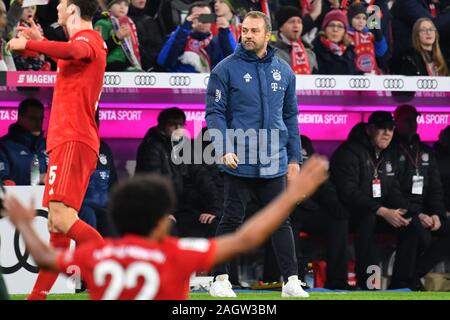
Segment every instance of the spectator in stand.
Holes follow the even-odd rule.
[[[443,186],[444,196],[446,211],[446,217],[450,218],[450,159],[450,126],[448,126],[442,130],[439,136],[439,140],[434,144],[434,150],[435,150],[441,178],[441,181]]]
[[[201,23],[200,15],[207,15],[211,14],[211,10],[206,2],[194,2],[191,6],[186,21],[175,30],[167,41],[158,57],[158,64],[163,67],[166,71],[173,72],[194,72],[205,73],[209,72],[223,59],[234,52],[236,44],[229,27],[229,21],[223,17],[218,17],[216,22],[219,29],[219,35],[214,37],[211,33],[211,23]]]
[[[145,7],[147,0],[131,0],[129,8],[128,15],[133,21],[135,24],[139,41],[139,48],[142,70],[147,71],[162,71],[157,64],[157,57],[164,44],[164,35],[162,31],[158,19],[160,18],[154,18],[146,14]]]
[[[106,71],[142,71],[140,58],[139,43],[135,23],[127,16],[129,7],[129,0],[109,0],[107,6],[107,11],[103,13],[103,17],[96,22],[94,28],[100,32],[108,47],[107,66]]]
[[[412,33],[412,39],[413,47],[402,55],[401,60],[401,66],[400,73],[405,75],[414,76],[449,76],[449,70],[440,48],[439,41],[439,33],[431,19],[427,18],[420,18],[414,25]]]
[[[313,43],[314,51],[316,55],[318,66],[318,74],[345,75],[355,75],[363,73],[356,69],[355,61],[356,57],[353,46],[350,41],[348,36],[346,33],[348,29],[348,20],[346,15],[340,10],[333,10],[326,15],[322,25],[322,30],[314,41]]]
[[[355,62],[357,70],[366,74],[381,74],[383,73],[382,69],[387,70],[387,64],[388,46],[381,30],[381,25],[373,25],[369,28],[367,25],[368,13],[366,4],[360,3],[354,3],[348,8],[347,15],[350,25],[348,30],[348,34],[353,45],[356,56]]]
[[[393,39],[393,57],[391,61],[391,67],[394,73],[399,73],[399,61],[403,56],[404,51],[412,46],[411,37],[413,31],[413,27],[417,20],[421,18],[429,18],[433,23],[438,33],[442,36],[440,44],[444,53],[445,59],[450,59],[450,9],[448,1],[436,0],[396,0],[391,10],[393,17],[392,23]]]
[[[50,63],[46,61],[45,55],[29,50],[25,50],[19,53],[13,53],[14,60],[15,64],[17,70],[26,71],[50,71],[51,67]],[[19,36],[24,28],[35,27],[39,30],[40,35],[43,37],[44,34],[42,29],[39,24],[35,22],[36,6],[31,6],[23,8],[21,17],[16,29],[16,37],[20,37]]]
[[[13,59],[10,52],[6,49],[7,39],[7,26],[8,24],[6,7],[3,1],[1,0],[0,1],[0,57],[0,71],[16,71]]]
[[[236,43],[238,43],[240,38],[241,30],[241,23],[239,17],[235,13],[235,0],[214,0],[214,12],[218,18],[222,17],[229,21],[229,27],[232,35]],[[217,36],[219,32],[219,27],[218,29],[217,23],[213,23],[211,29],[212,35]]]
[[[46,153],[46,144],[42,127],[44,116],[44,107],[41,101],[33,98],[23,100],[19,105],[18,112],[18,121],[10,126],[7,134],[0,139],[0,179],[6,185],[30,185],[31,165],[34,156],[37,155],[39,163],[40,179],[42,185],[45,181],[48,162],[48,157]]]
[[[278,30],[273,32],[271,40],[273,46],[277,48],[276,55],[287,62],[291,67],[295,74],[308,74],[317,73],[317,62],[316,57],[309,45],[303,43],[301,37],[303,27],[300,9],[290,6],[286,6],[279,9],[276,14],[276,19],[278,23]]]

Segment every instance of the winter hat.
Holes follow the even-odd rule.
[[[348,9],[347,15],[349,23],[351,24],[353,18],[359,14],[365,14],[367,18],[367,7],[365,4],[361,3],[353,3]]]
[[[110,9],[112,5],[123,2],[124,1],[128,3],[129,5],[130,1],[131,0],[107,0],[107,9]]]
[[[343,23],[347,31],[349,25],[347,17],[342,11],[338,9],[334,9],[327,14],[326,15],[323,21],[322,26],[322,30],[324,30],[328,25],[331,21],[339,21]]]
[[[227,3],[227,5],[234,14],[236,12],[234,11],[238,8],[236,8],[236,4],[234,0],[223,0],[226,5]]]
[[[297,8],[293,6],[282,6],[276,13],[276,19],[279,30],[283,25],[284,23],[292,17],[298,17],[302,18],[301,11]]]

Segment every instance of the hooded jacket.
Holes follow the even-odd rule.
[[[438,164],[443,188],[446,211],[450,213],[450,154],[450,147],[446,147],[438,141],[434,145],[434,149],[436,153],[437,162]]]
[[[397,171],[395,154],[389,147],[381,152],[377,157],[375,153],[375,149],[365,131],[366,124],[358,124],[351,132],[347,141],[340,145],[332,157],[330,162],[331,180],[335,185],[341,200],[353,215],[359,215],[376,214],[376,211],[382,206],[393,209],[397,209],[402,208],[411,211],[409,203],[402,195],[397,177]],[[381,197],[377,198],[373,197],[372,183],[375,178],[374,175],[375,167],[378,167],[377,174],[381,184]],[[408,214],[416,214],[416,212],[410,212]]]
[[[30,174],[32,158],[35,154],[38,156],[40,173],[47,173],[48,157],[45,151],[46,147],[43,131],[39,136],[35,136],[16,123],[9,126],[8,134],[0,139],[0,178],[2,181],[9,180],[13,180],[18,185],[30,185]]]
[[[239,156],[239,164],[237,169],[231,169],[221,165],[222,170],[232,175],[257,178],[273,178],[287,174],[287,163],[300,163],[302,159],[300,138],[297,119],[298,111],[296,92],[296,77],[288,64],[275,55],[276,49],[268,46],[266,56],[260,58],[253,52],[246,50],[239,44],[235,53],[224,60],[212,71],[207,89],[206,106],[206,122],[214,143],[216,154],[218,158],[231,151]],[[215,130],[221,136],[215,136],[211,129]],[[247,135],[248,139],[243,139],[242,135]]]

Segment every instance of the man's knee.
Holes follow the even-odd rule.
[[[50,232],[67,233],[72,225],[78,218],[76,210],[72,208],[67,206],[60,202],[51,202],[49,206],[48,224]]]

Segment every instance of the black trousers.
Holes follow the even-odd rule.
[[[296,242],[297,257],[299,261],[304,261],[301,241],[299,234],[301,231],[320,236],[325,240],[327,269],[327,278],[325,287],[330,289],[345,288],[347,284],[348,274],[348,256],[349,248],[348,244],[349,222],[347,219],[338,219],[327,213],[320,210],[311,211],[298,208],[295,213],[291,216],[294,235]]]
[[[216,232],[217,236],[234,232],[243,222],[248,204],[250,203],[252,196],[256,198],[261,207],[265,206],[285,189],[286,184],[286,180],[285,176],[270,179],[237,177],[229,174],[224,174],[224,209],[223,214]],[[289,276],[298,274],[297,260],[295,255],[294,242],[289,218],[271,235],[271,239],[282,276],[286,282]],[[228,265],[225,264],[217,267],[214,271],[215,275],[228,273]]]
[[[441,262],[445,259],[450,257],[450,221],[441,219],[441,227],[436,231],[432,231],[428,229],[422,228],[420,239],[420,249],[416,272],[416,276],[420,278],[426,275],[437,263]]]
[[[373,289],[368,286],[367,280],[372,274],[367,270],[371,266],[375,266],[379,264],[379,260],[376,245],[376,233],[395,235],[396,239],[396,253],[391,283],[391,288],[407,287],[411,284],[414,278],[419,240],[422,227],[419,220],[416,217],[412,219],[408,226],[399,228],[395,228],[389,224],[384,219],[372,214],[365,214],[357,213],[352,216],[352,225],[355,235],[354,242],[356,261],[356,273],[359,287],[363,289]]]

